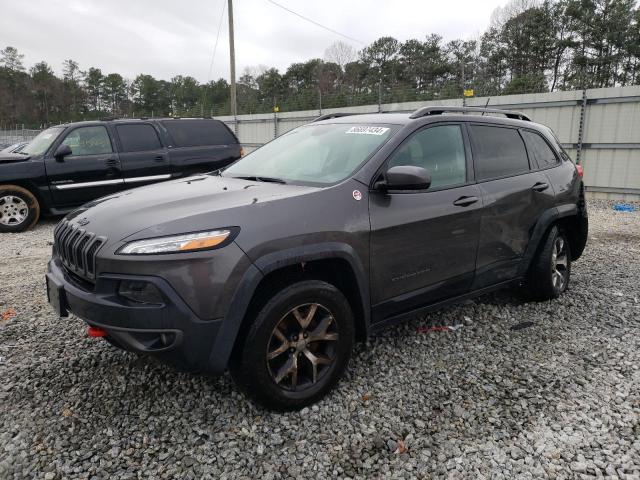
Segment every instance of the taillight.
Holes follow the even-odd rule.
[[[577,164],[576,167],[577,172],[580,178],[583,178],[584,172],[582,165]]]

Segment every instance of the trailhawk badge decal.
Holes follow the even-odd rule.
[[[354,190],[352,193],[353,197],[356,201],[360,201],[362,198],[362,193],[358,190]]]

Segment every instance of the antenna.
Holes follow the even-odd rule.
[[[487,101],[484,108],[486,110],[487,107],[490,101],[491,97],[488,97]],[[484,112],[485,114],[484,110],[483,113],[482,112],[481,116],[484,116]]]

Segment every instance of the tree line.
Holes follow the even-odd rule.
[[[512,0],[506,6],[495,10],[487,30],[475,39],[446,41],[435,33],[402,42],[392,37],[382,37],[358,51],[344,42],[336,42],[325,51],[324,57],[291,64],[284,72],[264,66],[246,68],[238,80],[238,113],[256,113],[301,110],[408,101],[459,98],[464,89],[474,89],[475,96],[484,96],[631,85],[638,84],[640,75],[640,9],[633,0]],[[26,71],[23,55],[14,47],[8,46],[0,52],[0,126],[18,124],[39,127],[62,122],[116,116],[211,116],[229,114],[229,83],[223,79],[202,83],[190,76],[178,75],[167,81],[142,73],[130,81],[117,73],[107,73],[93,67],[83,71],[75,60],[64,60],[62,76],[57,76],[49,64],[42,60]]]

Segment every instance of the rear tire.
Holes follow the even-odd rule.
[[[14,185],[0,185],[0,232],[19,232],[27,230],[31,227],[38,221],[40,214],[40,206],[38,200],[30,191],[22,187]]]
[[[239,341],[230,365],[231,374],[238,386],[257,402],[268,408],[282,411],[299,409],[315,402],[331,390],[338,381],[347,367],[354,340],[354,326],[353,315],[348,301],[336,287],[323,281],[310,280],[296,283],[285,288],[269,299],[259,310],[249,329]]]
[[[525,295],[532,300],[542,301],[558,298],[567,288],[570,280],[571,262],[571,252],[568,238],[557,226],[553,226],[548,233],[530,268],[525,288]]]

